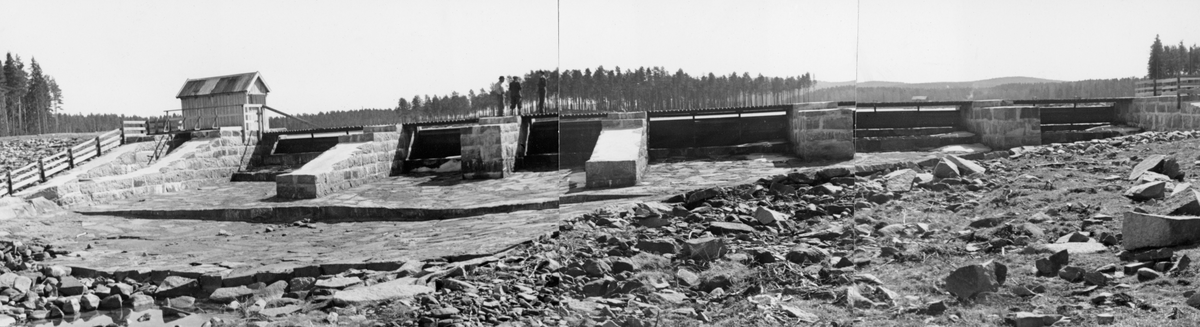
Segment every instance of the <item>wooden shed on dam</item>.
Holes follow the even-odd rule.
[[[258,72],[247,73],[191,79],[187,80],[177,95],[181,102],[181,108],[168,113],[168,116],[181,116],[183,130],[200,129],[214,129],[222,127],[242,127],[245,132],[269,130],[269,124],[263,113],[269,88]]]

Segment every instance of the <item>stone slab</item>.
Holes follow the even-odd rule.
[[[1122,224],[1122,246],[1128,250],[1133,250],[1190,244],[1200,240],[1200,217],[1191,216],[1179,217],[1168,216],[1131,212],[1125,212]]]

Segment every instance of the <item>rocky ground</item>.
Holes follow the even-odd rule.
[[[752,184],[694,190],[658,201],[614,206],[576,217],[565,217],[558,230],[500,254],[458,262],[411,262],[391,271],[360,270],[293,272],[245,286],[225,287],[187,276],[87,276],[64,267],[39,265],[45,258],[71,254],[35,241],[0,242],[7,272],[0,274],[0,313],[0,325],[108,307],[163,305],[173,314],[224,313],[206,325],[488,326],[493,325],[603,326],[744,326],[823,325],[831,326],[1126,325],[1193,326],[1200,320],[1200,298],[1191,284],[1197,272],[1189,263],[1197,254],[1188,222],[1160,222],[1163,218],[1128,213],[1199,214],[1190,182],[1197,169],[1200,132],[1145,133],[1111,139],[1019,149],[1009,157],[978,162],[952,157],[931,160],[893,171],[863,174],[843,168],[765,177]],[[1124,227],[1127,219],[1140,223]]]
[[[51,134],[39,136],[13,137],[0,138],[0,173],[35,162],[38,158],[54,154],[81,143],[96,135],[88,134]]]

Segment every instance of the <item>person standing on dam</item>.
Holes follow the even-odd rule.
[[[545,71],[540,71],[538,75],[537,92],[538,95],[537,108],[536,107],[538,113],[544,113],[544,109],[546,96],[547,81],[545,77]]]
[[[505,76],[500,76],[498,81],[492,85],[492,92],[497,100],[497,107],[496,116],[503,116],[503,110],[505,107]]]
[[[521,108],[522,110],[521,97],[521,89],[520,80],[517,76],[512,76],[511,81],[509,85],[510,103],[510,107],[512,114],[519,115]]]

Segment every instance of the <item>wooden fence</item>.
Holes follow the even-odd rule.
[[[1140,80],[1135,82],[1135,95],[1139,97],[1150,96],[1185,94],[1193,94],[1200,93],[1200,76],[1191,76],[1187,77],[1177,77],[1153,80]]]
[[[20,190],[40,182],[44,182],[57,173],[71,169],[86,161],[97,157],[119,146],[124,142],[122,129],[116,129],[102,134],[94,138],[60,152],[47,156],[39,158],[34,162],[22,167],[5,172],[0,177],[0,197],[11,195]]]

